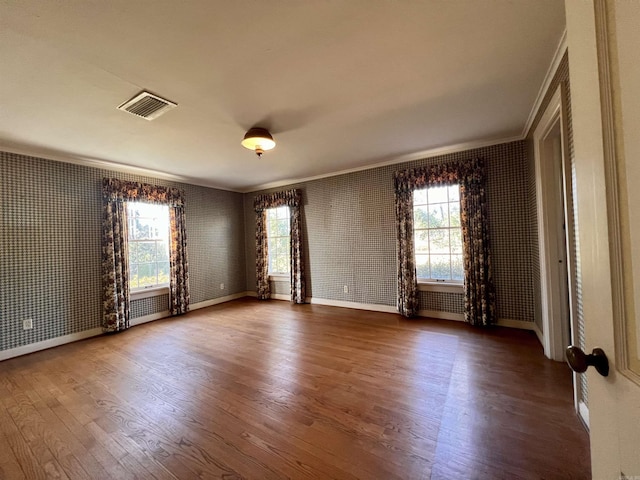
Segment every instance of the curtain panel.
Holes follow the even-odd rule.
[[[189,303],[189,286],[188,263],[186,244],[186,225],[184,209],[184,193],[177,188],[163,187],[105,177],[102,184],[103,209],[102,249],[103,253],[102,266],[103,296],[103,329],[107,332],[116,332],[129,328],[130,308],[127,217],[125,204],[128,200],[168,205],[170,214],[170,311],[172,315],[187,313]]]
[[[254,200],[254,209],[256,213],[256,282],[257,298],[264,300],[270,298],[270,287],[268,277],[268,239],[266,227],[266,209],[275,208],[288,205],[290,213],[290,270],[291,302],[297,304],[305,303],[306,294],[305,273],[303,254],[302,223],[301,218],[302,199],[301,190],[292,189],[275,193],[259,195]]]
[[[397,304],[399,312],[407,318],[416,315],[419,309],[417,281],[414,250],[413,201],[413,191],[422,188],[449,185],[457,183],[460,187],[461,220],[464,260],[465,321],[474,325],[488,325],[495,322],[495,293],[492,276],[485,181],[486,177],[484,160],[477,158],[464,161],[437,164],[395,172],[394,176],[397,238],[398,274]]]

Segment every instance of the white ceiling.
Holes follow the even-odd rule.
[[[560,0],[205,0],[201,1],[131,0],[66,0],[62,1],[0,0],[0,148],[70,161],[107,161],[176,175],[192,183],[245,191],[259,185],[321,175],[387,162],[414,153],[467,142],[500,140],[521,136],[564,30],[564,3]],[[150,122],[115,109],[144,88],[179,104],[177,108]],[[255,125],[269,128],[278,143],[260,159],[239,144],[246,130]]]

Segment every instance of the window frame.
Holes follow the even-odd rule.
[[[268,259],[268,276],[269,280],[278,281],[287,281],[290,279],[291,271],[291,255],[290,251],[291,239],[291,208],[287,205],[279,205],[281,206],[267,208],[265,209],[266,221],[267,245]],[[275,272],[271,270],[272,263],[272,248],[270,248],[274,239],[287,238],[287,243],[289,247],[286,252],[287,264],[288,272]],[[276,212],[276,217],[275,220],[281,220],[286,219],[287,225],[287,235],[270,236],[270,228],[272,219],[270,217],[270,212]],[[277,217],[277,212],[286,210],[286,216],[282,217]],[[283,257],[283,254],[276,253],[275,257]]]
[[[171,249],[170,240],[170,220],[169,205],[142,201],[132,201],[130,200],[125,202],[125,206],[127,215],[127,224],[128,236],[127,240],[128,246],[128,255],[127,259],[129,271],[132,272],[132,266],[141,264],[131,261],[131,250],[132,244],[141,243],[145,241],[154,241],[156,246],[155,261],[150,263],[156,263],[156,282],[157,280],[157,265],[165,262],[158,262],[157,257],[157,248],[158,242],[164,240],[163,238],[135,239],[131,239],[131,232],[130,223],[131,219],[130,212],[130,205],[140,204],[163,208],[167,212],[166,225],[167,229],[166,233],[167,253],[170,268]],[[129,283],[130,299],[136,300],[170,293],[170,281],[144,286],[133,287],[131,284],[131,273]],[[140,218],[148,219],[147,215]]]
[[[416,278],[419,291],[425,291],[449,293],[462,293],[464,290],[464,252],[462,248],[461,254],[463,265],[463,279],[459,280],[453,279],[442,279],[419,277],[418,272],[416,267]],[[436,205],[445,203],[448,205],[457,203],[453,201],[447,191],[447,202],[434,202],[430,203],[428,200],[428,193],[426,203],[420,203],[416,204],[415,197],[416,192],[422,190],[426,192],[430,189],[446,187],[447,189],[454,186],[458,187],[459,193],[460,184],[456,182],[451,184],[443,185],[428,185],[414,189],[413,202],[412,208],[415,216],[416,206],[425,206],[428,210],[431,205]],[[416,231],[447,230],[458,230],[462,241],[462,229],[461,225],[457,227],[451,227],[450,222],[450,211],[448,208],[447,219],[448,227],[432,228],[423,228],[417,229],[414,222],[413,243],[414,241],[414,259],[417,267],[417,255],[424,255],[417,252],[416,235]],[[451,251],[451,244],[449,243],[449,263],[451,271],[451,263],[452,255],[457,255]],[[460,195],[458,194],[457,204],[461,213]]]

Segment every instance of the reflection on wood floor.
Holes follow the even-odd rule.
[[[313,305],[291,305],[286,302],[244,299],[135,327],[121,334],[100,337],[0,362],[0,479],[71,478],[103,479],[148,478],[351,479],[561,479],[590,477],[588,436],[572,409],[571,373],[566,365],[545,359],[536,337],[529,332],[500,328],[481,330],[461,323],[423,319],[407,320],[397,315]]]

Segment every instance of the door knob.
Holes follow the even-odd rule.
[[[597,372],[606,377],[609,372],[609,363],[605,352],[600,348],[594,348],[591,354],[585,354],[579,347],[573,346],[568,346],[566,352],[567,362],[573,371],[580,373],[585,372],[589,366],[594,366]]]

